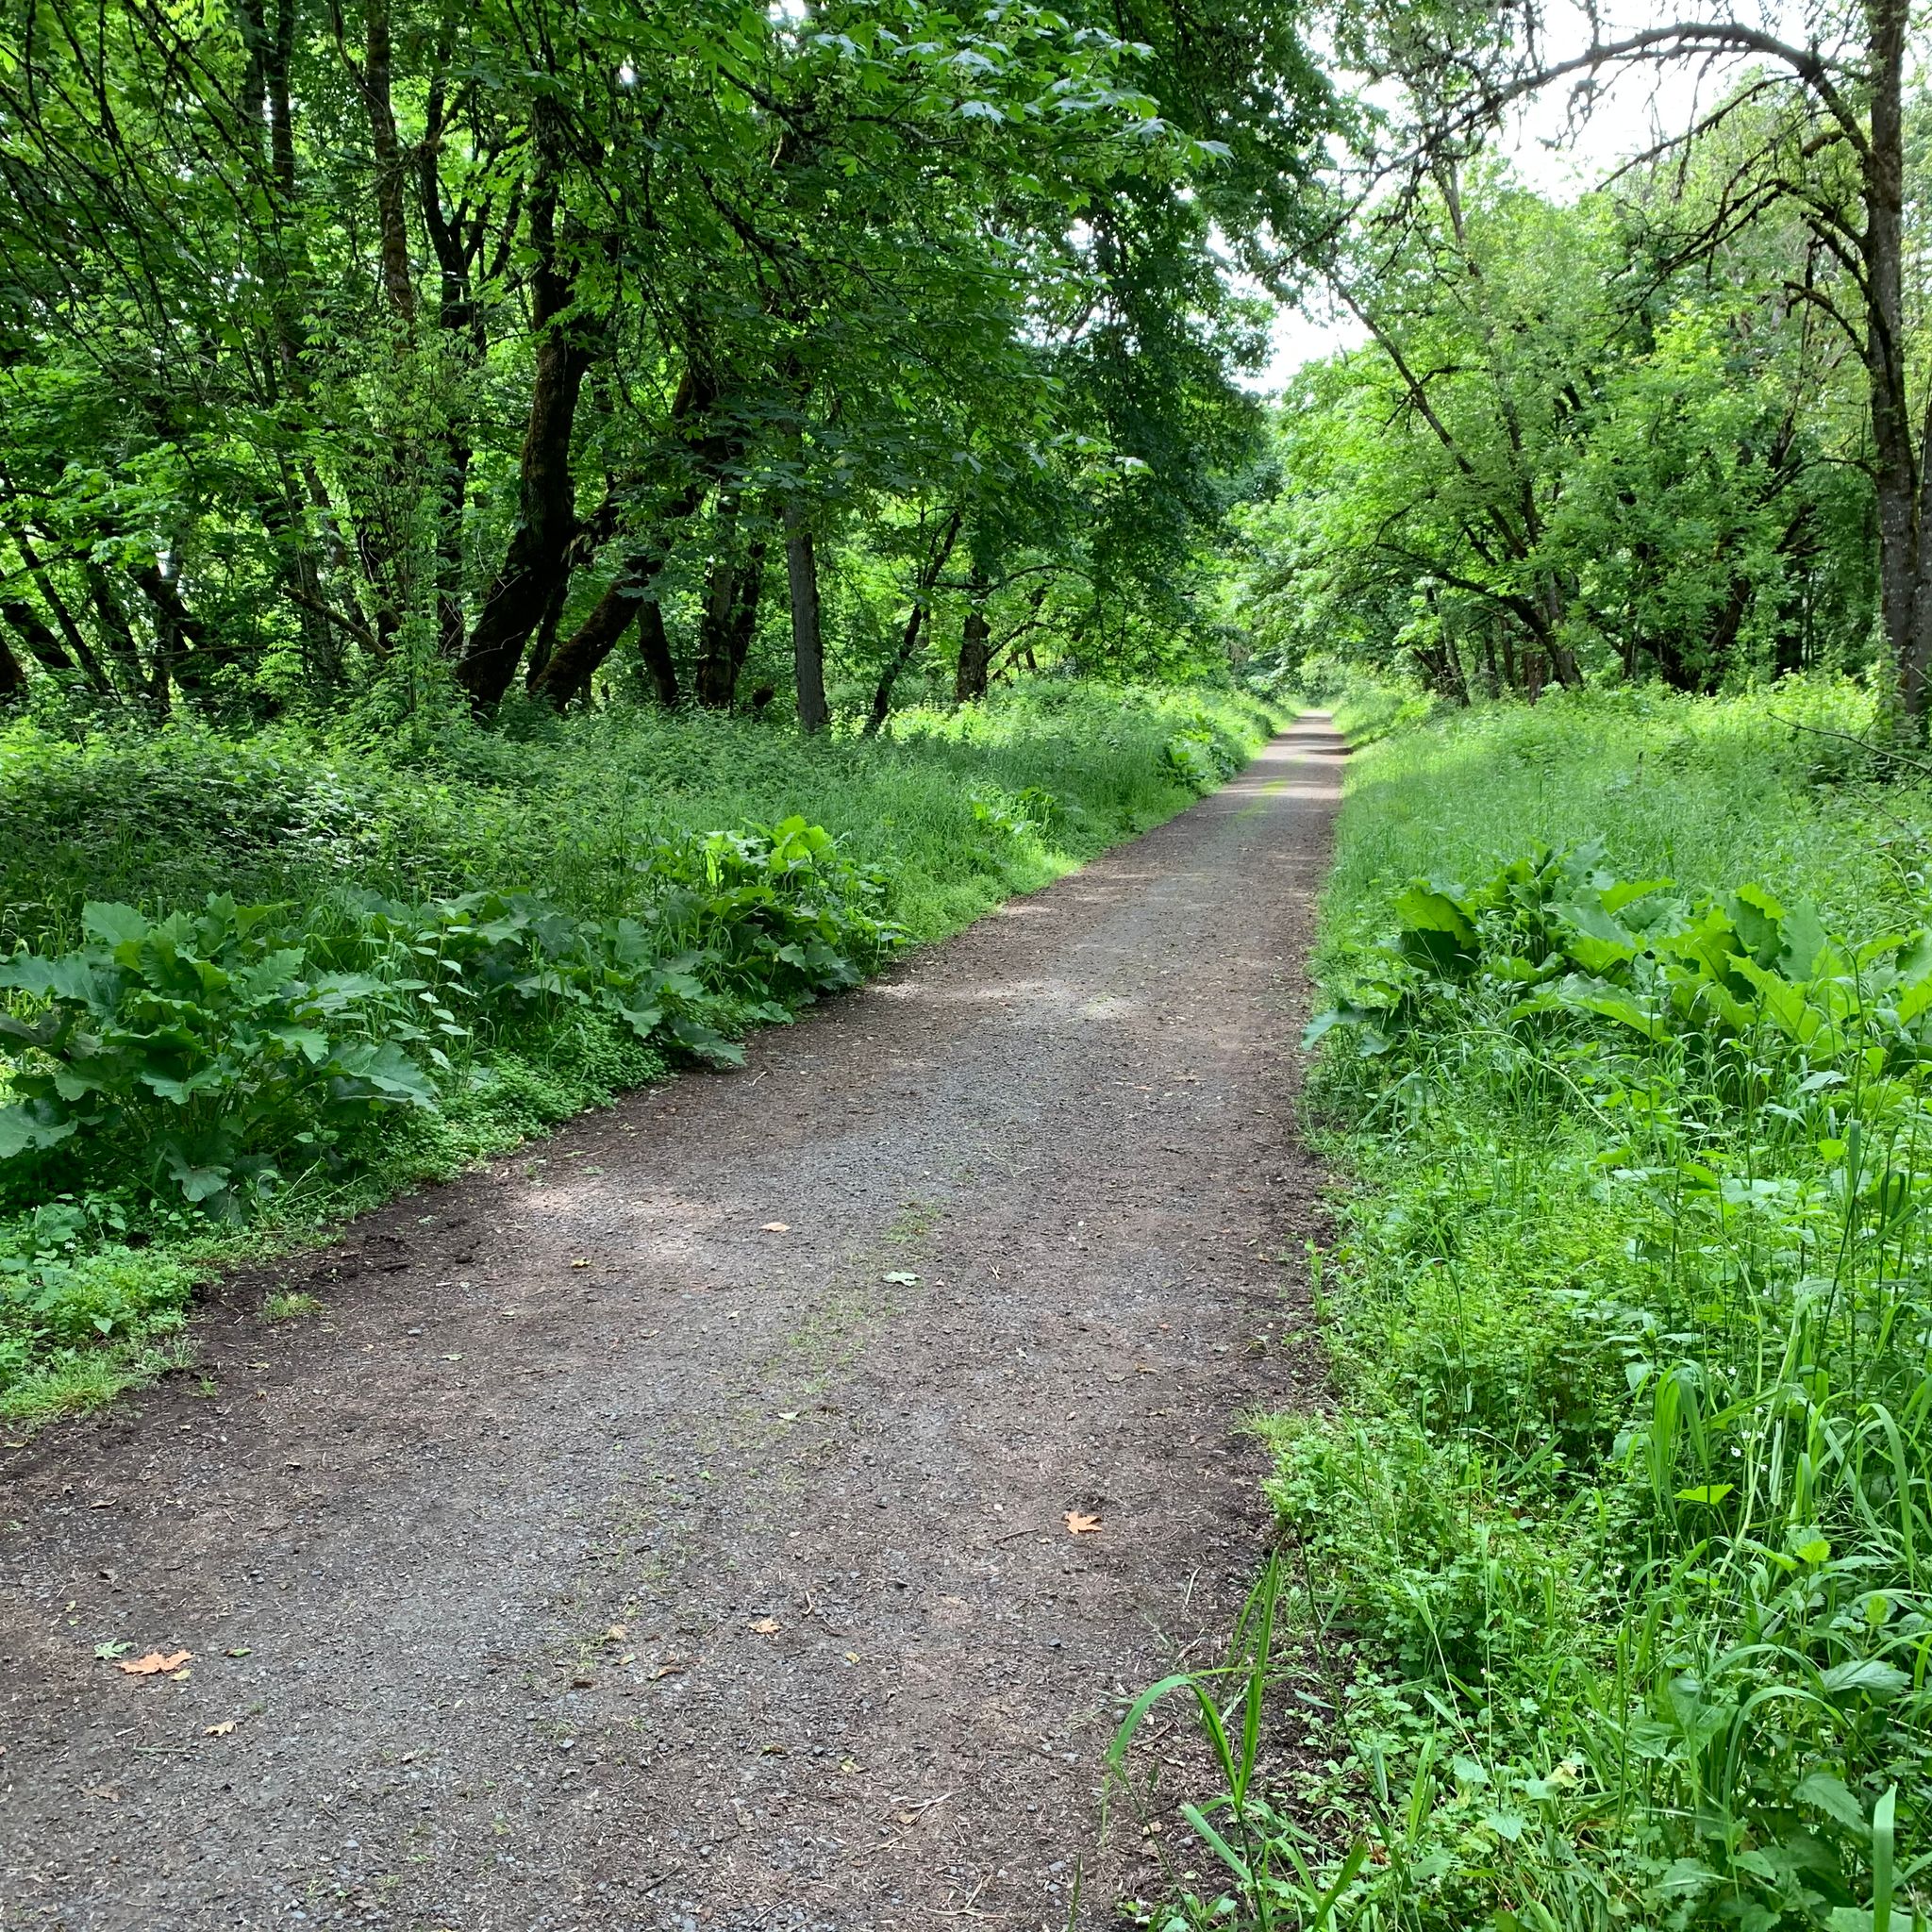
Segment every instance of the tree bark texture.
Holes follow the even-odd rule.
[[[830,722],[824,689],[821,608],[814,539],[802,504],[794,497],[787,501],[784,514],[794,666],[797,720],[806,733],[817,733]]]
[[[982,700],[987,692],[991,657],[991,628],[985,606],[989,588],[984,575],[975,568],[971,580],[971,603],[963,624],[955,689],[956,702],[962,704]]]
[[[491,711],[506,693],[559,577],[567,573],[568,550],[576,527],[571,453],[576,408],[591,357],[582,325],[565,326],[559,320],[574,299],[573,278],[562,264],[556,230],[558,211],[554,164],[547,152],[557,140],[545,115],[539,128],[539,154],[528,226],[537,259],[532,287],[536,353],[529,414],[519,462],[520,519],[456,671],[477,711]]]

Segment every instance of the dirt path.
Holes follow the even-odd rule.
[[[274,1279],[234,1283],[203,1324],[209,1365],[0,1464],[0,1925],[153,1931],[304,1924],[517,1932],[531,1928],[1065,1928],[1075,1865],[1086,1864],[1084,1923],[1102,1924],[1139,1848],[1095,1846],[1095,1789],[1121,1693],[1222,1640],[1258,1549],[1257,1457],[1230,1425],[1312,1368],[1274,1257],[1298,1245],[1316,1176],[1290,1132],[1303,959],[1339,787],[1341,742],[1310,717],[1188,814],[752,1049],[746,1073],[693,1075],[640,1094],[484,1173],[402,1201]],[[190,1679],[125,1676],[93,1654],[104,1641],[193,1652]],[[271,1284],[316,1292],[325,1315],[270,1327],[254,1310]],[[1070,1536],[1067,1510],[1100,1516],[1097,1532]]]

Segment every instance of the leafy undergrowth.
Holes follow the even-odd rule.
[[[786,729],[741,721],[615,713],[507,736],[455,723],[376,752],[284,732],[238,741],[177,732],[69,741],[22,727],[0,741],[0,1413],[19,1421],[91,1405],[172,1360],[195,1281],[215,1262],[292,1241],[425,1176],[444,1174],[684,1060],[735,1061],[743,1033],[863,978],[903,944],[934,939],[1176,810],[1240,767],[1275,722],[1260,705],[1209,695],[1042,686],[967,712],[902,714],[889,741],[803,742]]]
[[[1453,719],[1394,738],[1353,771],[1322,958],[1334,1006],[1313,1100],[1351,1184],[1316,1282],[1339,1384],[1333,1410],[1267,1419],[1287,1552],[1270,1580],[1278,1707],[1260,1754],[1294,1739],[1303,1771],[1241,1772],[1197,1815],[1201,1865],[1220,1864],[1224,1891],[1196,1890],[1157,1923],[1558,1932],[1630,1927],[1853,1931],[1922,1925],[1932,1892],[1932,935],[1918,861],[1929,808],[1922,789],[1877,787],[1858,748],[1790,726],[1862,730],[1856,692],[1790,686],[1738,701],[1573,701]]]

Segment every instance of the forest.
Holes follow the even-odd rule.
[[[1223,1651],[1107,1690],[1093,1785],[1143,1823],[1103,1908],[1157,1930],[1899,1932],[1932,1922],[1932,359],[1924,25],[1902,0],[1768,16],[1381,1],[919,1],[0,0],[0,1418],[9,1452],[87,1460],[81,1421],[176,1385],[220,1396],[206,1311],[223,1280],[335,1241],[356,1220],[690,1071],[744,1068],[759,1041],[1133,840],[1214,813],[1270,839],[1296,781],[1213,797],[1311,710],[1350,746],[1308,948],[1271,931],[1269,970],[1312,980],[1302,1083],[1280,1115],[1320,1187],[1265,1235],[1322,1363],[1304,1397],[1229,1409],[1230,1457],[1257,1456],[1272,1529]],[[291,1288],[246,1318],[294,1349],[334,1311]],[[1157,1165],[1181,1184],[1202,1159],[1175,1127]],[[1231,1158],[1258,1191],[1286,1177],[1247,1142]],[[997,1024],[1053,978],[986,992]],[[1074,1499],[1070,1541],[1113,1523]]]

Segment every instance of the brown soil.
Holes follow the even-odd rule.
[[[0,1554],[0,1923],[9,1927],[675,1928],[1067,1927],[1076,1871],[1091,1924],[1144,1869],[1132,1816],[1097,1828],[1102,1759],[1125,1697],[1180,1659],[1209,1659],[1251,1580],[1267,1524],[1240,1416],[1320,1372],[1293,1282],[1319,1178],[1291,1127],[1305,955],[1339,787],[1341,741],[1310,716],[1223,791],[1160,829],[752,1047],[749,1069],[647,1089],[512,1158],[368,1216],[328,1250],[225,1287],[199,1321],[208,1366],[10,1456]],[[126,1675],[94,1655],[104,1642],[194,1653],[186,1678]],[[318,1294],[323,1315],[269,1325],[259,1303],[274,1286]]]

